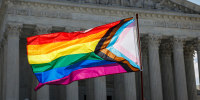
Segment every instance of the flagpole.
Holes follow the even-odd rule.
[[[139,57],[140,61],[140,65],[141,71],[140,70],[141,76],[141,92],[142,100],[144,100],[143,87],[143,70],[141,58],[141,49],[140,45],[141,47],[140,42],[139,28],[138,18],[138,14],[136,14],[137,28],[138,41],[139,55],[140,59]]]

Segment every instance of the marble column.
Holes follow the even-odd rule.
[[[2,86],[3,84],[2,89],[2,100],[6,100],[6,80],[5,82],[6,78],[6,67],[7,63],[6,65],[7,57],[7,41],[6,37],[4,37],[3,44],[3,52],[4,50],[3,55],[3,82]]]
[[[90,78],[92,79],[87,79],[86,82],[86,99],[89,100],[94,100],[94,78]]]
[[[132,73],[126,73],[122,74],[124,75],[124,97],[125,99],[123,100],[137,100],[136,85],[136,81],[135,74],[137,73],[133,72],[130,72]]]
[[[66,86],[66,100],[79,100],[79,97],[78,92],[79,94],[78,89],[79,91],[78,86],[78,81],[76,81],[71,83],[67,85]]]
[[[49,94],[49,87],[50,86],[46,85],[40,88],[40,89],[35,92],[37,92],[36,96],[37,94],[37,100],[49,100],[50,99]]]
[[[162,86],[161,75],[160,63],[159,54],[159,36],[153,35],[149,35],[148,47],[149,53],[148,51],[149,57],[149,66],[150,76],[150,80],[151,96],[151,100],[163,100]]]
[[[1,97],[3,96],[2,93],[3,89],[2,91],[3,87],[3,45],[1,40],[0,43],[0,100],[4,99]]]
[[[174,82],[172,62],[171,59],[172,61],[171,57],[172,59],[172,46],[170,42],[172,41],[166,42],[166,41],[165,39],[164,43],[161,44],[161,48],[160,52],[161,56],[161,67],[162,79],[163,91],[164,89],[163,94],[163,100],[175,100],[175,95]]]
[[[88,95],[87,100],[106,100],[106,96],[107,98],[106,93],[106,77],[104,76],[100,77],[99,77],[87,80],[87,86],[88,92],[87,93]],[[88,94],[91,93],[93,94]],[[89,86],[90,85],[92,86]]]
[[[88,89],[87,96],[87,100],[106,100],[106,76],[102,76],[104,77],[100,77],[89,79],[87,81],[87,91]]]
[[[37,100],[49,100],[50,99],[49,92],[49,85],[46,85],[44,86],[37,91],[35,95],[36,95]],[[51,26],[41,25],[37,25],[35,29],[35,32],[33,33],[40,35],[40,34],[44,34],[51,33],[49,32],[53,29],[52,28]],[[36,80],[34,80],[33,85],[37,83],[39,82]],[[36,79],[34,75],[33,78],[34,79]],[[34,90],[32,94],[33,96],[34,94]],[[34,88],[37,86],[32,87]]]
[[[199,82],[200,80],[200,38],[199,38],[196,43],[197,43],[197,49],[196,47],[197,52],[198,62],[198,66],[199,78]]]
[[[142,99],[142,95],[141,90],[142,92],[141,88],[142,90],[141,85],[141,71],[137,72],[135,72],[135,77],[136,81],[135,79],[136,83],[136,91],[137,95],[135,96],[137,96],[137,100],[141,100]]]
[[[34,74],[32,74],[32,82],[31,87],[32,85],[31,94],[31,100],[37,100],[37,94],[36,96],[37,91],[36,93],[34,89],[38,84],[37,80]]]
[[[94,0],[85,0],[86,3],[92,3],[94,4],[98,1]]]
[[[66,98],[66,94],[65,96],[66,92],[66,86],[64,85],[59,85],[58,87],[59,91],[59,95],[58,95],[60,100],[65,100]]]
[[[102,4],[107,5],[108,4],[108,0],[99,0],[99,3]]]
[[[121,74],[115,74],[114,77],[114,93],[112,94],[114,94],[113,98],[115,99],[113,100],[125,100],[124,93],[124,87],[125,85],[123,83],[124,79],[123,76],[125,75]]]
[[[188,100],[187,87],[186,80],[185,65],[184,61],[183,48],[183,38],[181,38],[175,37],[173,43],[173,51],[174,67],[174,76],[175,80],[176,94],[176,100]]]
[[[121,1],[122,0],[108,0],[109,5],[120,5]]]
[[[50,93],[49,96],[50,94],[50,100],[65,100],[66,98],[66,85],[50,85],[49,89]]]
[[[6,46],[7,52],[5,52],[6,59],[4,68],[5,73],[5,77],[4,82],[5,80],[4,89],[3,91],[5,96],[3,99],[4,100],[19,100],[19,37],[22,25],[18,23],[8,23],[7,26],[6,33],[5,33],[7,37],[7,41]]]
[[[131,4],[133,3],[128,0],[121,0],[121,5],[124,6],[131,6]]]
[[[194,48],[192,44],[189,44],[185,46],[184,51],[184,53],[185,66],[186,74],[187,87],[188,95],[188,100],[196,100],[197,91],[196,86],[195,76],[194,67],[194,63],[193,59],[194,61],[193,57],[194,53]]]
[[[106,76],[101,76],[103,77],[98,77],[94,79],[94,97],[95,95],[94,100],[106,100],[107,97],[106,92]]]
[[[147,46],[148,42],[147,40],[144,36],[144,38],[142,38],[141,46],[142,54],[142,60],[143,74],[143,85],[144,99],[147,100],[151,100],[150,87],[150,79],[149,74],[150,76],[149,72],[148,59],[148,44]]]

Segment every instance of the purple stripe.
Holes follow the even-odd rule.
[[[99,66],[87,68],[85,68],[74,71],[69,75],[63,78],[59,79],[44,83],[39,83],[37,87],[36,86],[35,91],[42,87],[43,85],[48,84],[59,84],[66,85],[74,81],[90,78],[91,78],[107,75],[120,73],[124,73],[127,72],[120,64],[116,63],[112,64],[110,64]]]

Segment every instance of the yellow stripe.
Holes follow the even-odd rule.
[[[45,44],[39,45],[27,45],[27,51],[28,53],[26,54],[31,55],[38,55],[52,53],[50,52],[56,51],[60,49],[66,48],[66,47],[82,43],[84,43],[96,40],[102,38],[107,31],[108,29],[101,31],[98,33],[89,35],[89,36],[81,38],[75,40],[67,41],[52,43]]]
[[[38,64],[47,63],[52,61],[62,56],[71,55],[69,54],[74,54],[85,53],[94,52],[96,46],[100,40],[100,39],[97,40],[85,43],[78,44],[74,45],[61,49],[57,50],[47,54],[39,55],[28,55],[28,59],[30,64]]]

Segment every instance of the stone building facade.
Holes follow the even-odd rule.
[[[36,92],[33,90],[37,83],[27,59],[26,50],[26,37],[54,32],[64,31],[68,32],[88,29],[93,27],[129,17],[134,17],[137,12],[139,15],[139,22],[141,38],[143,72],[144,92],[144,96],[145,100],[200,100],[200,95],[196,88],[195,79],[193,57],[194,52],[196,49],[199,59],[200,57],[200,6],[189,2],[185,0],[0,0],[0,81],[0,100],[141,100],[140,72],[122,74],[112,75],[96,78],[78,81],[66,86],[45,86]],[[200,65],[200,59],[199,60],[199,67]]]

